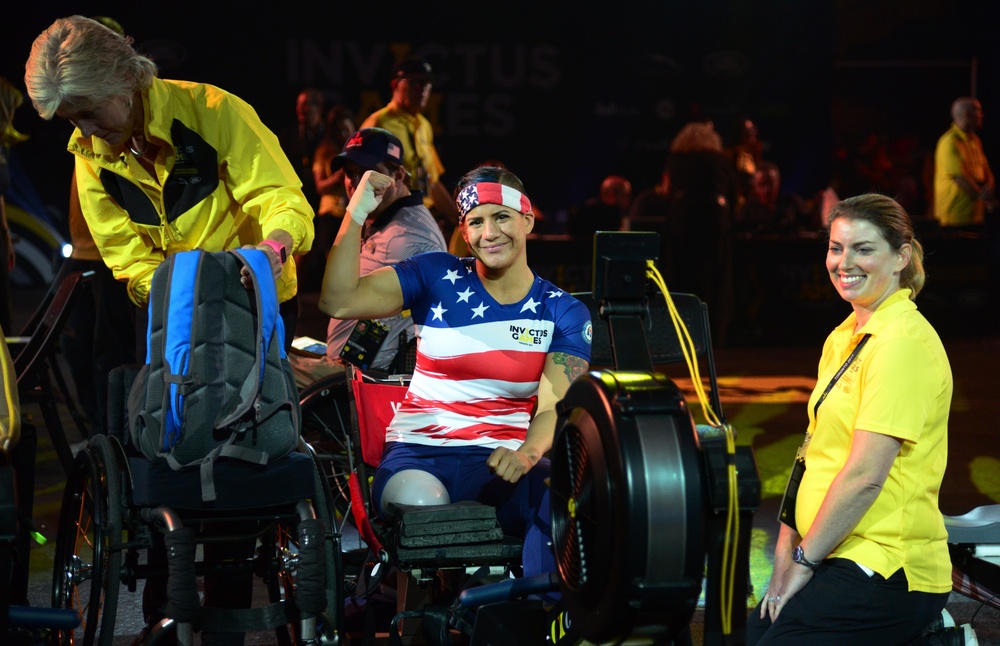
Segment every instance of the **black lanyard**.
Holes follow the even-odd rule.
[[[818,400],[814,407],[814,420],[818,413],[818,409],[831,391],[835,384],[849,367],[857,357],[863,347],[868,340],[871,334],[867,333],[862,338],[849,356],[845,362],[834,376]]]

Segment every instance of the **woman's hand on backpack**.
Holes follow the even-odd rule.
[[[268,235],[268,239],[256,245],[244,245],[242,249],[256,249],[264,251],[269,261],[276,284],[281,275],[287,256],[283,259],[278,249],[287,254],[291,254],[292,241],[291,235],[282,230],[274,230]],[[241,282],[245,288],[251,289],[253,284],[252,277],[248,267],[244,267],[241,272]]]

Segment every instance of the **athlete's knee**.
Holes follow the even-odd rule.
[[[414,469],[407,469],[398,472],[391,476],[383,489],[380,502],[380,511],[384,515],[390,502],[409,505],[435,505],[450,504],[450,496],[444,484],[433,475],[425,471]]]

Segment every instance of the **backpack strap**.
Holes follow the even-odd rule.
[[[175,254],[171,257],[166,289],[161,296],[164,301],[155,306],[151,297],[150,302],[150,332],[147,336],[151,343],[147,355],[147,364],[154,357],[162,357],[163,381],[166,385],[162,393],[162,410],[166,411],[161,432],[161,450],[168,452],[182,433],[183,419],[183,407],[175,404],[183,399],[191,381],[189,376],[190,340],[194,324],[194,299],[183,295],[192,295],[191,287],[196,282],[204,252],[196,250]],[[168,327],[178,331],[186,330],[188,335],[151,334],[153,330],[167,331]],[[159,380],[153,380],[153,388],[159,388]]]
[[[255,405],[265,373],[267,354],[274,334],[284,358],[284,332],[283,323],[278,314],[277,291],[269,260],[263,251],[252,249],[234,249],[229,252],[237,257],[250,271],[252,282],[252,291],[259,323],[256,327],[255,352],[254,365],[240,389],[239,395],[242,405],[228,416],[216,421],[216,427],[221,428],[233,424]]]
[[[202,496],[202,501],[209,502],[216,500],[216,491],[214,483],[214,463],[220,457],[229,457],[256,464],[266,465],[268,461],[268,455],[263,452],[236,446],[230,443],[226,443],[216,448],[200,462],[200,476]]]
[[[277,333],[276,339],[281,349],[280,357],[285,358],[284,345],[285,333],[282,320],[279,315],[279,308],[276,284],[273,279],[273,274],[269,260],[266,254],[258,249],[234,249],[229,252],[240,258],[244,265],[249,265],[253,282],[253,290],[257,296],[258,310],[261,322],[261,330],[262,340],[261,347],[263,355],[266,356],[271,338],[273,333]],[[261,275],[268,278],[261,280]]]

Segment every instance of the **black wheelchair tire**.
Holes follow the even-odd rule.
[[[76,457],[65,488],[59,520],[54,561],[52,607],[74,608],[80,611],[83,621],[78,631],[82,631],[81,642],[84,646],[111,646],[113,640],[121,572],[122,498],[121,471],[116,451],[106,436],[96,435]],[[59,644],[77,644],[75,635],[64,633],[59,638]]]
[[[346,516],[350,505],[350,495],[348,480],[351,470],[351,459],[350,432],[351,416],[350,405],[352,397],[345,374],[334,374],[323,378],[303,389],[300,396],[301,420],[301,437],[313,450],[321,473],[326,476],[335,513],[341,517]]]

